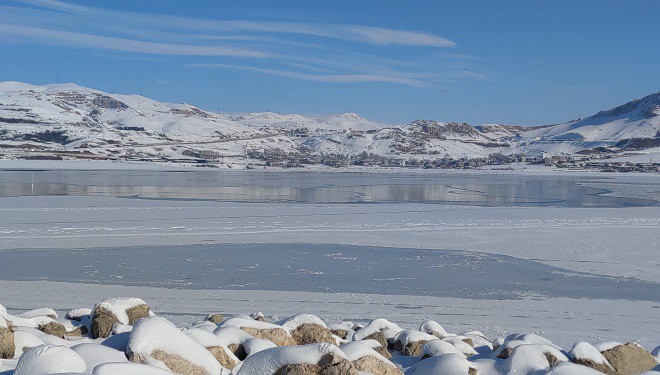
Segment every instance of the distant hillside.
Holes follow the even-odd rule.
[[[310,117],[296,114],[254,113],[235,115],[211,113],[190,105],[162,103],[141,96],[112,94],[71,84],[32,85],[14,82],[1,82],[0,87],[0,148],[17,152],[25,149],[65,152],[81,152],[106,157],[193,159],[205,153],[227,156],[248,155],[261,152],[358,155],[367,153],[389,158],[411,159],[450,158],[454,159],[485,157],[493,153],[573,153],[595,147],[643,148],[657,147],[660,128],[660,92],[570,123],[533,128],[502,125],[471,126],[467,124],[419,120],[405,125],[390,125],[369,121],[354,113],[321,117]]]

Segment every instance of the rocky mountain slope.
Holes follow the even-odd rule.
[[[448,158],[452,159],[485,157],[493,153],[572,153],[595,147],[645,148],[657,147],[660,129],[660,92],[591,116],[563,124],[531,128],[502,125],[471,126],[467,124],[420,120],[404,125],[391,125],[372,122],[350,112],[338,116],[310,117],[294,114],[283,115],[269,112],[235,115],[211,113],[190,105],[161,103],[141,96],[112,94],[71,84],[32,85],[14,82],[2,82],[0,86],[0,148],[11,155],[27,150],[46,152],[81,152],[102,157],[127,157],[177,159],[193,158],[201,155],[240,156],[262,152],[357,155],[366,153],[391,158],[409,159]]]

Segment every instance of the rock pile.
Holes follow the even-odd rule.
[[[157,317],[143,300],[136,298],[111,298],[102,300],[91,309],[71,309],[61,319],[54,309],[43,308],[12,315],[0,304],[0,372],[14,369],[13,375],[47,375],[64,373],[83,375],[161,375],[166,374],[199,375],[428,375],[568,374],[575,375],[603,374],[624,375],[660,373],[659,347],[650,353],[636,343],[596,343],[578,342],[568,351],[535,333],[519,333],[492,339],[477,331],[456,334],[448,332],[436,321],[425,321],[416,329],[405,329],[385,319],[376,319],[363,326],[349,322],[328,323],[311,314],[301,314],[279,321],[263,314],[237,315],[227,319],[216,313],[181,329],[162,317]]]

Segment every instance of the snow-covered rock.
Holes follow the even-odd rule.
[[[259,375],[290,374],[311,375],[321,373],[331,375],[357,375],[357,370],[342,351],[337,346],[327,343],[318,343],[299,346],[277,347],[261,351],[247,358],[238,371],[236,375]]]
[[[52,319],[58,319],[59,316],[55,310],[51,308],[37,308],[39,309],[35,309],[27,311],[18,315],[21,318],[25,318],[27,319],[35,317],[49,317]]]
[[[439,340],[436,336],[419,331],[413,330],[402,330],[393,338],[394,344],[394,349],[402,353],[406,356],[422,356],[422,347],[428,342],[432,340]]]
[[[232,326],[237,327],[255,337],[269,340],[280,346],[295,345],[295,342],[291,336],[290,332],[281,326],[267,322],[263,322],[249,318],[236,317],[225,320],[220,326]]]
[[[193,374],[205,374],[210,375],[221,374],[228,374],[229,370],[222,367],[212,354],[208,350],[186,334],[178,329],[175,325],[163,318],[155,317],[139,319],[130,335],[126,353],[132,362],[154,365],[166,368],[175,373],[184,375]]]
[[[478,374],[473,364],[467,360],[462,355],[451,353],[440,355],[425,359],[412,366],[406,373],[406,375],[471,375]]]
[[[87,367],[83,358],[70,348],[62,346],[56,346],[47,344],[27,349],[20,358],[13,375],[43,375],[73,373],[82,373],[86,371]]]
[[[152,315],[150,308],[144,301],[138,298],[110,298],[100,301],[94,308],[92,314],[92,338],[104,338],[108,337],[112,330],[114,324],[119,323],[125,325],[133,325],[138,319]]]
[[[87,369],[93,369],[100,364],[112,362],[128,362],[125,353],[109,347],[92,343],[83,343],[70,348],[82,358],[86,364]]]
[[[574,344],[568,355],[571,359],[572,362],[586,366],[602,372],[613,371],[612,367],[604,356],[592,345],[586,342],[579,342]]]
[[[311,314],[299,314],[284,320],[279,324],[284,328],[290,332],[293,339],[299,345],[324,342],[335,344],[336,342],[327,326],[325,322],[316,316]]]

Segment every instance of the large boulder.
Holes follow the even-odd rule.
[[[4,317],[0,316],[0,359],[10,359],[14,357],[15,353],[15,338],[14,334],[13,329],[7,322]]]
[[[375,375],[401,375],[401,372],[393,363],[370,347],[367,341],[361,340],[342,344],[340,348],[342,351],[353,364],[357,371],[366,372]]]
[[[87,367],[85,362],[82,357],[68,347],[45,344],[35,347],[27,349],[20,358],[15,369],[14,375],[41,375],[71,373],[82,373],[86,371]]]
[[[134,325],[138,319],[151,316],[152,314],[150,308],[143,300],[136,298],[111,298],[100,301],[94,308],[92,314],[92,338],[107,338],[110,334],[115,323],[119,323],[125,325]]]
[[[299,345],[326,342],[334,345],[336,342],[324,321],[312,314],[298,314],[279,323],[282,327],[290,332],[293,339]]]
[[[328,342],[326,343],[334,344],[335,340],[330,330],[320,325],[310,323],[302,324],[295,329],[290,332],[292,337],[298,345],[303,345],[313,343]]]
[[[331,354],[326,354],[315,364],[300,364],[286,365],[280,368],[274,375],[358,375],[357,370],[351,362],[337,355]]]
[[[131,362],[147,364],[162,364],[175,374],[186,375],[209,375],[226,374],[230,371],[223,367],[209,351],[166,319],[157,317],[151,317],[138,320],[130,334],[126,352]]]
[[[420,331],[408,330],[401,330],[394,338],[394,349],[400,352],[405,356],[421,356],[423,353],[422,347],[429,341],[438,339],[437,337]]]
[[[289,346],[296,345],[296,343],[288,331],[281,326],[271,323],[258,321],[251,318],[236,317],[225,320],[220,326],[233,326],[239,328],[254,337],[272,341],[274,343],[278,346]]]
[[[271,348],[260,351],[248,357],[238,371],[236,375],[357,375],[357,371],[353,365],[339,348],[326,342],[307,345]]]
[[[631,342],[626,344],[618,345],[610,349],[601,352],[602,356],[606,359],[613,369],[615,374],[620,375],[629,375],[638,374],[650,370],[655,367],[657,363],[654,357],[640,346],[633,342]]]
[[[608,374],[615,374],[613,369],[605,357],[592,345],[586,342],[576,342],[568,354],[572,362],[581,365],[586,366],[603,373]]]
[[[220,338],[211,332],[198,328],[192,328],[183,331],[199,344],[206,348],[224,368],[233,369],[238,364],[239,360],[228,347],[225,346]]]
[[[35,309],[27,311],[19,315],[18,316],[18,317],[28,319],[36,317],[48,317],[52,319],[58,319],[58,315],[56,311],[54,309],[50,308],[37,308],[39,309]]]
[[[66,334],[67,336],[67,331],[65,327],[61,324],[53,321],[54,322],[49,322],[41,325],[37,328],[41,331],[47,334],[55,336],[61,338],[65,338]]]

